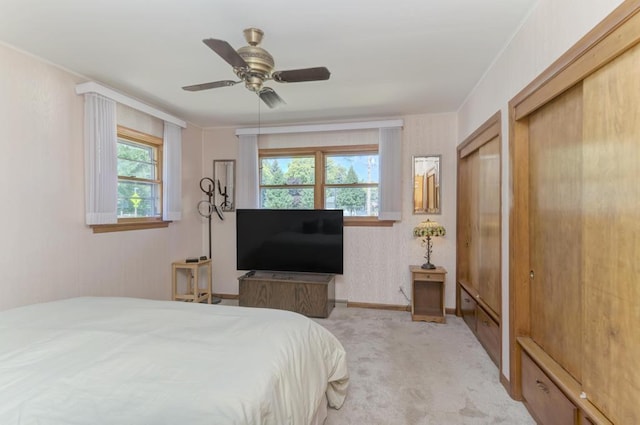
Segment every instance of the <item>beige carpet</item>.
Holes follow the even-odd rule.
[[[351,380],[347,398],[341,410],[330,409],[325,425],[482,425],[487,424],[526,425],[535,423],[522,404],[511,399],[499,382],[497,369],[461,318],[449,315],[445,325],[422,322],[412,322],[408,312],[336,307],[328,319],[313,319],[327,328],[341,341],[347,352]]]

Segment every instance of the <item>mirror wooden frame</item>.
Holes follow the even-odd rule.
[[[213,160],[213,172],[215,185],[214,192],[214,202],[222,211],[227,212],[235,211],[235,160],[229,159],[225,160]]]
[[[417,155],[412,157],[412,176],[413,210],[413,214],[441,214],[441,155]]]

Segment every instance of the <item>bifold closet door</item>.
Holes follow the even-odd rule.
[[[640,44],[636,46],[584,80],[583,191],[584,219],[583,242],[584,315],[583,388],[588,398],[615,424],[640,424],[640,370],[638,363],[640,356],[640,129]]]
[[[582,88],[579,84],[529,116],[529,154],[530,160],[529,183],[530,264],[531,270],[530,285],[531,337],[548,354],[580,382],[582,347],[582,223],[581,199],[582,186]]]

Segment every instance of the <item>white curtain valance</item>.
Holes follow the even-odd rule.
[[[379,131],[379,159],[380,163],[379,208],[379,214],[378,216],[380,220],[393,220],[398,221],[401,219],[402,203],[402,189],[401,185],[402,177],[402,157],[401,128],[397,127],[393,128],[381,128]]]
[[[85,93],[84,133],[85,155],[85,220],[87,225],[112,224],[117,222],[117,138],[116,115],[116,102],[110,99],[95,93]]]
[[[237,200],[236,204],[238,208],[248,208],[250,209],[259,207],[259,178],[258,143],[258,136],[254,134],[250,135],[239,135],[237,182],[236,185],[237,190],[236,194]]]
[[[130,107],[170,123],[186,128],[186,122],[146,104],[116,91],[95,82],[91,81],[83,83],[77,84],[75,90],[77,94],[93,93],[102,95],[103,97],[111,99],[116,102]]]

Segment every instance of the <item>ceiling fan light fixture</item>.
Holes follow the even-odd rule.
[[[245,78],[245,84],[246,88],[250,90],[255,92],[259,92],[262,88],[263,83],[263,79],[260,76],[254,75]]]

